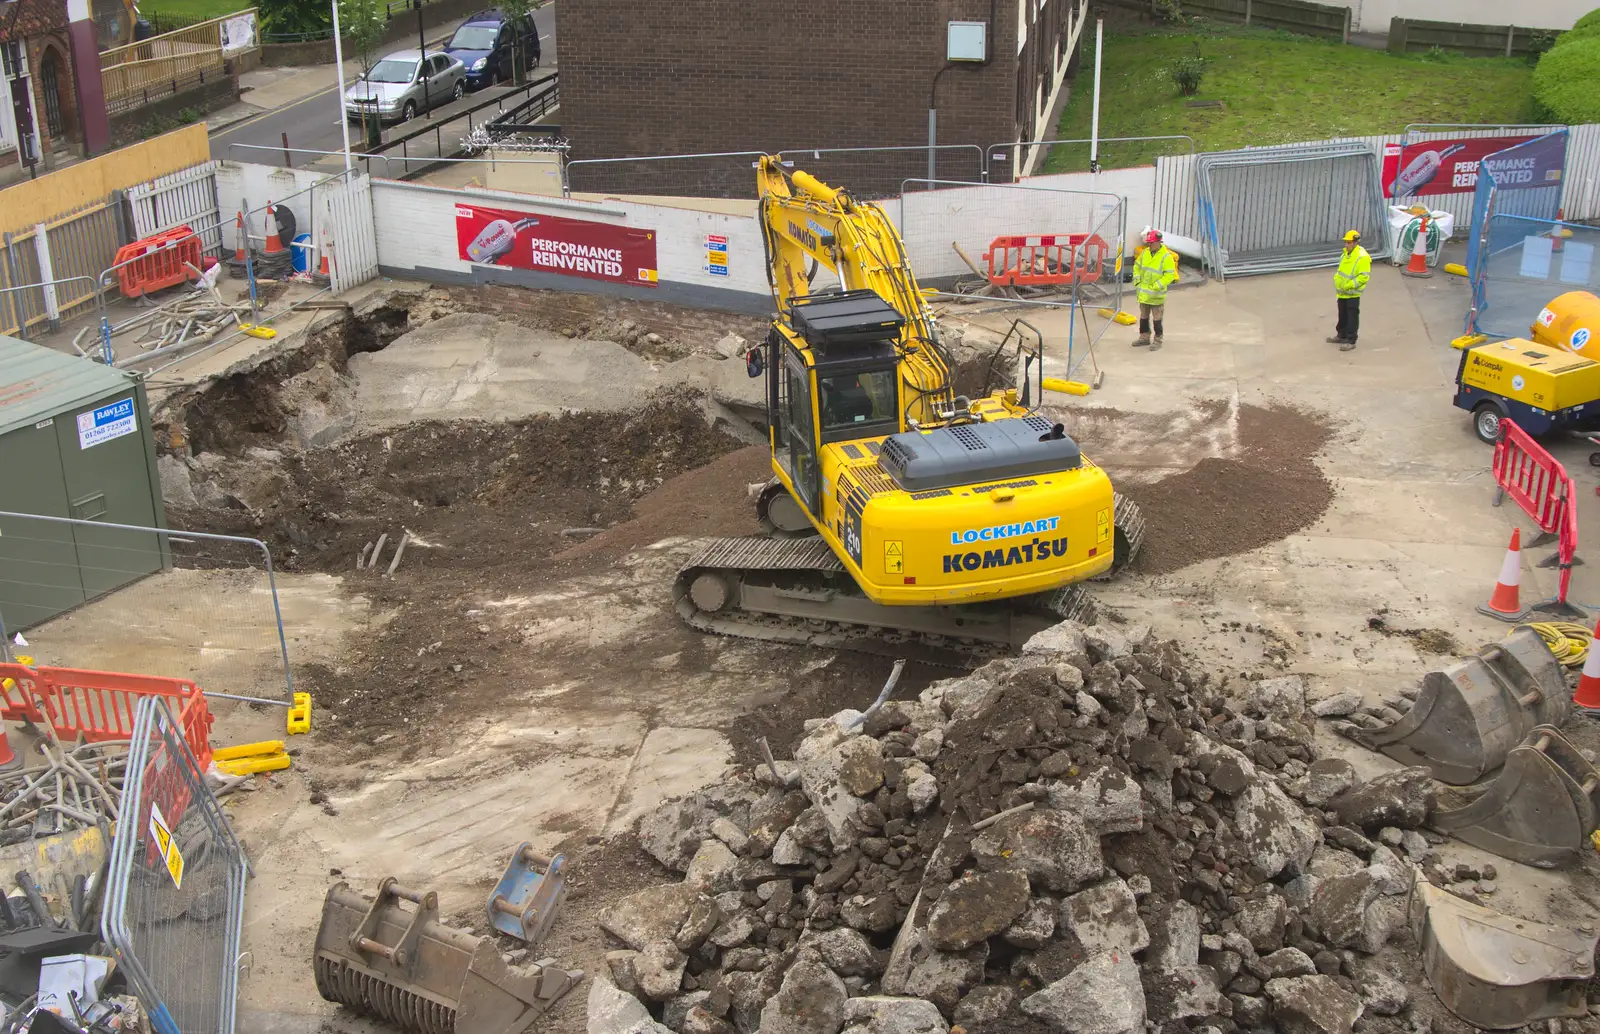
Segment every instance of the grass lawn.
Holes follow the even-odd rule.
[[[256,6],[253,0],[137,0],[140,14],[148,18],[154,13],[184,20],[204,20],[228,15]]]
[[[1273,31],[1199,22],[1181,30],[1158,30],[1106,36],[1100,114],[1100,135],[1106,137],[1189,134],[1198,152],[1384,133],[1400,133],[1409,122],[1489,123],[1523,121],[1530,98],[1532,66],[1522,59],[1472,58],[1439,54],[1394,55],[1368,48]],[[1090,133],[1094,72],[1094,40],[1091,26],[1071,99],[1058,125],[1057,139],[1088,138]],[[1103,168],[1146,163],[1159,154],[1183,151],[1182,141],[1149,145],[1114,144],[1101,148]],[[1178,58],[1196,53],[1196,46],[1207,67],[1197,96],[1182,97],[1165,70]],[[1087,170],[1087,144],[1052,147],[1044,172]]]

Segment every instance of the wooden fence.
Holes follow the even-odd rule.
[[[1431,21],[1393,17],[1391,22],[1387,49],[1393,53],[1424,52],[1435,48],[1475,56],[1534,56],[1549,48],[1562,30],[1510,25],[1492,25]]]
[[[199,84],[220,79],[227,74],[226,59],[236,51],[225,49],[227,24],[247,15],[254,22],[257,10],[252,8],[219,18],[212,19],[128,45],[104,51],[100,56],[102,84],[107,111],[114,113],[141,106]],[[253,38],[247,50],[257,49],[258,44]]]
[[[1306,0],[1182,0],[1182,10],[1186,14],[1347,41],[1352,27],[1352,11],[1348,7],[1310,2]],[[1109,5],[1159,16],[1159,8],[1155,0],[1098,0]]]

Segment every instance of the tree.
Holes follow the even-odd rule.
[[[500,0],[499,8],[514,24],[520,26],[525,18],[532,31],[537,31],[532,25],[531,16],[534,11],[543,6],[542,0]],[[520,84],[525,81],[527,69],[527,58],[523,51],[525,34],[519,30],[515,34],[515,44],[513,54],[513,83]]]
[[[263,32],[279,34],[302,34],[313,35],[331,30],[330,7],[327,0],[260,0],[259,7]]]
[[[355,52],[364,76],[371,70],[374,51],[387,27],[386,11],[379,8],[379,0],[336,0],[338,8],[339,29],[345,45]],[[381,138],[381,128],[376,111],[370,113],[362,109],[363,137],[368,147],[376,146]]]
[[[1561,42],[1541,57],[1533,75],[1533,97],[1553,120],[1569,124],[1600,123],[1600,36]]]

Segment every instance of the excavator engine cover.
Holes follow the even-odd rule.
[[[1503,764],[1509,754],[1537,725],[1559,726],[1570,713],[1570,701],[1560,666],[1542,639],[1530,628],[1517,628],[1501,643],[1484,647],[1478,653],[1443,670],[1425,674],[1419,696],[1410,711],[1388,725],[1370,729],[1354,728],[1348,733],[1354,740],[1408,765],[1428,766],[1437,780],[1450,785],[1469,785]]]
[[[1434,827],[1463,841],[1524,864],[1548,868],[1574,866],[1590,843],[1600,805],[1600,773],[1552,726],[1538,726],[1510,753],[1497,777],[1480,793],[1458,807],[1448,807],[1443,799],[1431,820]]]
[[[508,964],[490,938],[473,935],[438,922],[436,894],[406,890],[389,877],[381,881],[376,898],[362,894],[341,881],[327,892],[314,955],[316,985],[322,998],[395,1025],[410,1034],[521,1034],[582,980],[583,972],[561,970],[551,958],[521,967]],[[400,906],[402,900],[414,903],[412,910]]]
[[[1597,937],[1593,926],[1559,927],[1512,917],[1465,901],[1427,882],[1416,872],[1408,904],[1410,925],[1423,950],[1424,967],[1437,997],[1450,1011],[1469,1024],[1482,1029],[1512,1029],[1546,1019],[1586,1016],[1588,1012],[1586,992],[1591,977]]]

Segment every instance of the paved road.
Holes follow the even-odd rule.
[[[342,145],[337,88],[330,86],[303,98],[235,124],[210,136],[211,154],[214,159],[229,159],[277,163],[282,161],[281,151],[269,152],[235,149],[230,155],[229,144],[250,144],[279,148],[286,132],[290,148],[308,151],[339,151]],[[541,63],[536,75],[552,70],[556,62],[555,12],[553,3],[547,3],[533,14],[541,38]],[[436,120],[456,110],[509,91],[509,87],[492,87],[470,94],[460,102],[435,109],[431,117]],[[317,156],[290,151],[295,167],[312,163]],[[359,146],[360,125],[351,125],[351,147]],[[393,49],[403,49],[405,44],[397,44]],[[451,26],[439,31],[454,31]]]

